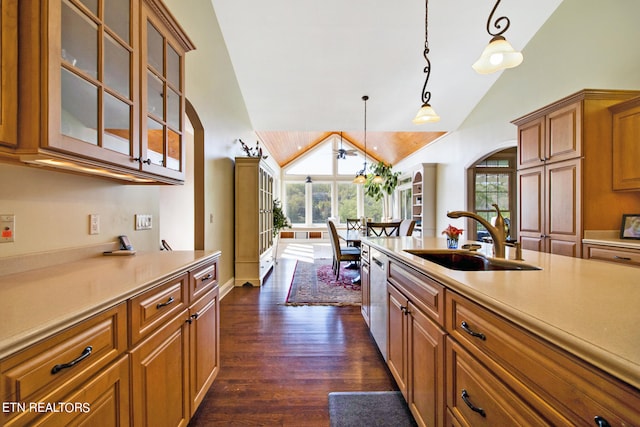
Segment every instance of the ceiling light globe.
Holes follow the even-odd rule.
[[[523,56],[521,52],[515,51],[509,42],[503,36],[495,36],[484,50],[479,59],[471,67],[480,74],[489,74],[504,69],[513,68],[521,64],[523,60]]]
[[[428,104],[423,104],[413,120],[411,121],[415,124],[434,123],[440,121],[440,116],[438,116],[432,107]]]

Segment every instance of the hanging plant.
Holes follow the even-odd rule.
[[[376,201],[381,200],[385,195],[392,195],[398,184],[398,178],[401,172],[392,172],[392,165],[380,161],[376,164],[371,164],[369,170],[370,168],[371,173],[367,175],[367,179],[364,185],[365,194]],[[381,177],[384,180],[380,183],[373,182],[373,180],[376,175]]]

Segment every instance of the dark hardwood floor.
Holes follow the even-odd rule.
[[[364,322],[359,307],[310,306],[283,306],[296,264],[294,259],[280,259],[266,282],[261,288],[245,287],[234,288],[220,303],[221,369],[218,376],[189,426],[329,426],[328,393],[335,391],[373,391],[398,390]]]

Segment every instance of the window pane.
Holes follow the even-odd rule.
[[[377,222],[381,221],[382,215],[382,206],[383,200],[376,201],[370,197],[364,195],[364,216],[373,221]]]
[[[358,218],[357,213],[357,186],[351,183],[341,183],[337,185],[338,191],[338,214],[340,223],[346,223],[346,218]]]
[[[305,183],[288,183],[285,185],[286,197],[285,213],[293,224],[305,224]]]
[[[337,161],[338,167],[338,174],[348,176],[356,176],[357,172],[363,169],[364,163],[364,157],[359,153],[354,156],[348,156],[344,159],[340,159]]]
[[[312,211],[313,215],[312,220],[312,224],[321,224],[325,223],[331,215],[331,184],[320,184],[312,183]]]
[[[291,168],[286,171],[286,175],[300,175],[304,176],[311,175],[333,175],[333,163],[332,159],[333,155],[331,143],[326,143],[316,149],[309,155],[302,158],[294,164]]]

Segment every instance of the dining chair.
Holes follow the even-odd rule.
[[[381,237],[398,236],[400,235],[399,230],[401,221],[394,221],[392,222],[367,222],[367,228],[366,232],[367,236],[376,236]]]
[[[346,221],[347,230],[361,230],[362,228],[362,224],[360,220],[361,219],[347,218]]]
[[[403,220],[402,219],[399,229],[399,235],[402,236],[411,236],[414,228],[415,226],[415,220],[407,219]]]
[[[333,259],[332,268],[337,280],[339,279],[340,271],[340,263],[344,261],[355,262],[360,262],[360,249],[355,247],[341,247],[338,234],[334,223],[330,219],[327,223],[331,242],[333,250]]]

